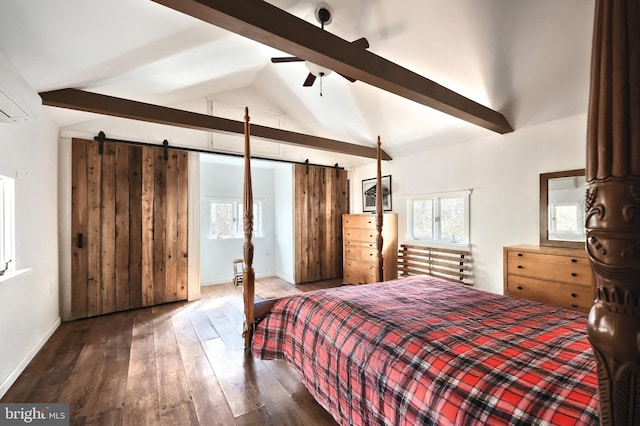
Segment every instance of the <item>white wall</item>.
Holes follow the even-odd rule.
[[[0,397],[4,394],[33,357],[60,324],[59,310],[58,269],[57,131],[46,118],[40,117],[37,121],[25,123],[0,123],[0,166],[3,170],[10,169],[18,174],[15,182],[16,202],[16,268],[25,272],[18,276],[0,281]]]
[[[483,138],[427,151],[396,157],[391,161],[382,163],[383,175],[392,174],[393,211],[399,214],[399,242],[406,241],[406,196],[413,194],[472,189],[471,202],[471,246],[476,287],[500,294],[503,290],[502,246],[516,244],[537,244],[539,240],[539,173],[584,168],[586,159],[586,114],[517,130],[505,135],[492,134]],[[375,176],[375,163],[355,169],[351,181],[351,194],[352,212],[362,212],[360,193],[361,180]]]
[[[274,187],[275,221],[275,232],[276,236],[275,245],[275,272],[276,276],[288,282],[293,283],[295,278],[294,273],[294,252],[295,248],[294,231],[294,203],[293,166],[289,164],[280,164],[274,170]]]
[[[205,285],[230,282],[233,275],[232,260],[243,257],[243,250],[244,238],[228,239],[210,239],[208,235],[209,227],[208,223],[209,215],[207,198],[233,199],[242,200],[244,173],[242,159],[237,158],[237,165],[225,164],[215,164],[205,161],[201,161],[200,168],[200,234],[201,260],[200,269],[201,284]],[[263,236],[257,236],[252,239],[254,246],[254,254],[253,265],[257,277],[266,277],[275,275],[275,233],[274,172],[273,168],[255,167],[255,161],[252,168],[252,184],[254,201],[263,201]]]

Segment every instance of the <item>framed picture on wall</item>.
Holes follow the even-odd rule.
[[[362,188],[363,212],[374,212],[376,205],[376,178],[362,180]],[[392,211],[392,196],[391,175],[382,176],[381,182],[382,190],[382,197],[383,211]]]

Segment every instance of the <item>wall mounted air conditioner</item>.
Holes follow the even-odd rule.
[[[38,94],[25,80],[5,55],[0,51],[0,122],[18,122],[35,119],[38,112],[41,107],[42,101]]]

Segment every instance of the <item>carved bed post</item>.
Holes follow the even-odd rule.
[[[244,306],[245,320],[244,329],[245,349],[250,347],[254,321],[255,272],[252,265],[254,249],[252,241],[253,227],[253,204],[250,155],[250,137],[249,112],[247,107],[245,107],[244,140],[244,182],[243,205],[244,209],[243,220],[245,241],[243,246],[244,252],[243,286]]]
[[[596,287],[596,301],[589,314],[587,330],[598,364],[601,424],[606,425],[627,425],[640,424],[640,393],[636,390],[640,383],[640,102],[640,2],[636,0],[596,0],[596,7],[592,58],[586,175],[587,181],[586,208],[587,250],[595,277]]]
[[[377,236],[376,240],[378,264],[377,267],[377,282],[381,282],[384,281],[384,269],[382,247],[383,249],[383,238],[382,234],[383,220],[383,193],[382,188],[381,165],[381,143],[380,136],[378,136],[377,143],[377,163],[376,186],[376,222]]]

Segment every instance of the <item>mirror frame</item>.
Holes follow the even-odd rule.
[[[586,241],[582,242],[574,241],[550,240],[548,238],[548,183],[549,179],[577,176],[585,176],[585,169],[577,169],[573,170],[564,171],[540,174],[540,201],[539,208],[540,224],[539,228],[540,232],[540,245],[543,246],[561,247],[572,248],[585,248]]]

